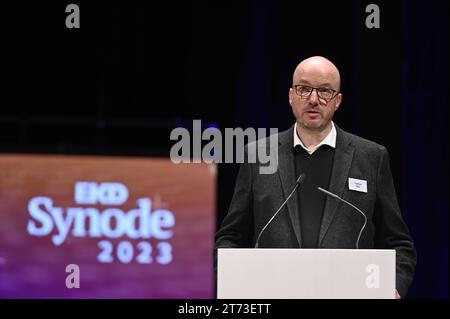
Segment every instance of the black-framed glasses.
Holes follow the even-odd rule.
[[[313,91],[314,90],[316,90],[316,92],[319,98],[327,102],[327,103],[337,96],[339,92],[333,89],[324,87],[314,87],[303,85],[294,85],[293,87],[296,94],[302,98],[305,99],[309,98]]]

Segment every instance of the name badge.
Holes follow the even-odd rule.
[[[367,193],[367,181],[365,180],[357,179],[353,178],[349,178],[348,181],[349,189],[352,190]]]

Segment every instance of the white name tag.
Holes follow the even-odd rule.
[[[348,182],[349,186],[349,189],[352,190],[367,193],[367,181],[365,180],[356,179],[352,178],[349,178]]]

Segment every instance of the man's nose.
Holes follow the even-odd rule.
[[[313,89],[308,99],[310,104],[314,105],[318,105],[319,103],[319,98],[317,92],[317,90],[315,89]]]

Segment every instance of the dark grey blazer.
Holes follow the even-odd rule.
[[[358,207],[367,215],[368,221],[359,243],[359,248],[396,249],[396,286],[401,296],[405,296],[413,278],[416,261],[416,252],[407,227],[403,221],[397,199],[389,162],[389,156],[385,147],[370,141],[346,132],[335,125],[337,132],[335,152],[329,190]],[[256,236],[294,188],[296,178],[293,148],[293,127],[278,134],[278,171],[273,174],[259,174],[259,163],[242,163],[237,177],[234,195],[228,213],[216,235],[216,248],[247,247],[254,247]],[[320,230],[318,247],[323,248],[340,248],[353,249],[364,219],[360,214],[348,206],[329,197],[326,201]],[[302,248],[300,222],[298,212],[297,196],[295,192],[283,210],[276,217],[260,238],[259,247]],[[367,193],[349,190],[348,178],[367,180]]]

